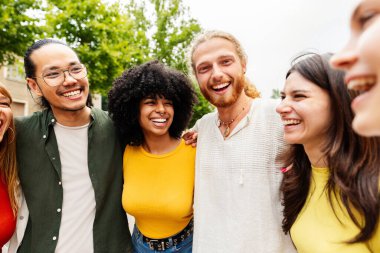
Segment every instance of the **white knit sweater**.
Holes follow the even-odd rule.
[[[276,163],[276,157],[284,147],[282,125],[279,117],[275,111],[277,101],[266,99],[254,99],[248,115],[240,121],[225,141],[217,126],[218,116],[216,112],[208,114],[198,121],[194,129],[198,132],[194,205],[194,229],[193,253],[281,253],[296,252],[288,236],[285,236],[281,229],[282,213],[279,188],[282,177],[280,165]]]

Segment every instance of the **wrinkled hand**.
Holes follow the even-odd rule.
[[[196,147],[197,145],[197,139],[198,133],[194,131],[188,130],[190,131],[186,131],[182,136],[182,137],[185,141],[186,146],[187,145],[191,145],[192,147]]]

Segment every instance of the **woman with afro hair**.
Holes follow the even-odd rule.
[[[114,81],[113,86],[109,93],[109,113],[126,147],[124,152],[123,165],[124,185],[122,199],[122,203],[124,210],[135,218],[135,225],[132,237],[134,252],[192,252],[193,222],[193,195],[194,185],[195,149],[185,144],[181,137],[182,132],[186,129],[192,115],[193,107],[197,101],[196,94],[189,79],[179,71],[167,67],[157,61],[151,61],[132,68],[126,71]]]

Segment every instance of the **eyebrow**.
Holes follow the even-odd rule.
[[[220,56],[219,55],[218,59],[222,58],[226,58],[230,57],[235,58],[235,55],[233,54],[225,54]]]
[[[51,70],[62,69],[61,67],[53,65],[54,66],[48,66],[47,68],[43,69],[43,72],[47,70]],[[74,61],[70,62],[67,66],[70,66],[68,67],[79,64],[81,63],[78,61]]]
[[[231,58],[236,59],[235,55],[231,54],[224,54],[219,56],[215,59],[219,60],[227,58]],[[210,63],[210,61],[205,61],[201,62],[195,66],[196,70],[199,66]]]
[[[298,90],[293,90],[289,93],[291,94],[302,93],[308,93],[311,91],[307,90],[297,89]],[[281,96],[285,96],[287,94],[283,91],[281,91],[280,94]]]
[[[304,93],[308,93],[311,91],[307,90],[297,89],[299,90],[294,90],[290,93],[298,93],[299,92]]]
[[[351,22],[356,19],[362,7],[362,3],[360,3],[354,10],[352,15],[351,16]]]

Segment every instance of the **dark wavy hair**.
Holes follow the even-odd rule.
[[[72,50],[74,50],[67,45],[67,44],[62,41],[54,39],[46,38],[48,39],[43,39],[35,41],[26,51],[24,55],[24,67],[26,78],[30,78],[35,80],[37,83],[37,78],[35,77],[35,73],[36,69],[35,64],[31,59],[31,57],[32,53],[44,46],[50,44],[57,44],[64,45]],[[36,102],[37,103],[42,107],[40,108],[50,108],[50,104],[45,97],[41,96]],[[93,105],[92,100],[91,93],[89,92],[86,105],[90,107]],[[30,93],[30,88],[27,84],[27,87]],[[32,95],[33,99],[35,98]]]
[[[305,58],[298,58],[294,60],[291,69],[287,72],[286,79],[292,72],[297,72],[305,78],[328,92],[331,104],[332,121],[327,132],[327,140],[323,147],[322,151],[326,159],[330,174],[326,187],[331,204],[332,197],[340,198],[352,221],[360,228],[360,232],[347,243],[365,242],[371,238],[379,221],[380,208],[379,177],[380,158],[379,154],[380,138],[367,138],[359,136],[353,131],[351,124],[353,117],[353,113],[350,108],[350,103],[357,93],[346,89],[344,82],[344,75],[342,71],[332,69],[329,64],[329,60],[332,54],[307,54]],[[302,144],[293,144],[282,157],[285,166],[293,165],[285,174],[281,186],[281,190],[283,194],[284,217],[282,226],[285,233],[289,232],[297,217],[304,205],[310,188],[311,172],[311,165]],[[353,213],[354,209],[358,211],[364,219],[364,227]]]
[[[197,97],[190,80],[182,73],[176,70],[167,67],[158,61],[151,61],[144,64],[126,70],[121,76],[114,81],[113,86],[108,95],[109,103],[109,113],[122,139],[124,145],[132,145],[137,146],[143,144],[144,140],[144,136],[141,128],[139,124],[139,115],[140,117],[139,107],[140,101],[148,97],[160,96],[173,101],[174,115],[173,121],[169,129],[169,135],[174,138],[180,138],[182,133],[186,128],[192,116],[193,111],[193,107],[197,102]]]

